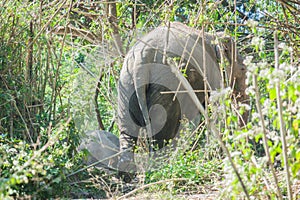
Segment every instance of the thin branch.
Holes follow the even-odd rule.
[[[101,69],[100,74],[100,76],[97,82],[97,84],[94,97],[95,109],[98,125],[99,129],[101,130],[105,130],[105,129],[101,115],[98,105],[98,101],[99,91],[101,86],[101,82],[103,77],[103,73]]]
[[[289,4],[289,2],[294,3],[300,5],[300,3],[299,2],[288,0],[290,1],[280,0],[276,0],[276,1],[285,6],[288,8],[290,9],[288,10],[293,10],[295,12],[300,13],[300,11],[295,7]]]
[[[71,36],[74,36],[79,37],[88,41],[93,44],[99,44],[99,41],[101,41],[101,37],[100,39],[98,36],[91,32],[87,30],[80,29],[75,27],[70,24],[71,25],[65,26],[59,26],[55,28],[52,32],[58,35],[64,35],[66,33],[71,34]]]
[[[50,18],[47,22],[42,28],[38,34],[36,35],[32,41],[33,44],[37,39],[48,26],[52,21],[53,19],[58,13],[67,1],[68,0],[65,0],[55,12]]]
[[[109,132],[111,132],[113,128],[115,123],[116,118],[114,115],[113,119],[112,119],[110,124],[107,130]]]
[[[235,1],[234,6],[230,6],[228,2],[226,1],[222,1],[223,6],[225,7],[227,6],[230,10],[232,13],[237,13],[241,19],[242,18],[244,20],[248,20],[249,18],[246,14],[241,11],[237,10],[236,7],[236,3]]]
[[[203,58],[202,56],[203,62],[203,79],[205,95],[205,106],[207,109],[208,105],[208,88],[207,73],[206,56],[206,51],[205,34],[205,23],[204,25],[203,23],[201,32],[202,42],[202,48],[203,56],[202,54]],[[202,13],[203,15],[206,13]],[[201,11],[204,12],[204,10]],[[204,6],[203,4],[202,6]]]
[[[268,161],[267,162],[271,170],[275,183],[275,184],[277,191],[277,197],[281,200],[283,199],[281,191],[279,185],[278,180],[273,164],[271,160],[270,152],[267,137],[267,132],[265,124],[261,106],[260,101],[261,98],[258,90],[259,90],[257,79],[256,75],[253,75],[253,84],[255,89],[256,105],[260,118],[263,131],[263,139],[264,147],[267,157]]]
[[[34,143],[32,138],[30,134],[30,132],[27,126],[27,124],[16,103],[16,98],[9,94],[8,94],[11,98],[10,103],[12,107],[16,107],[15,108],[17,112],[17,113],[21,119],[24,124],[26,133],[27,133],[27,135],[30,140],[31,144],[33,144]],[[5,83],[6,90],[9,91],[9,88],[1,74],[0,75],[1,80],[2,78],[4,85]],[[10,126],[11,137],[13,133],[12,132],[13,126],[12,128],[13,124],[13,121],[10,122],[11,128]],[[13,117],[12,111],[14,110],[12,108],[11,110],[11,117]],[[12,118],[11,120],[13,120]]]
[[[96,78],[95,74],[91,71],[87,68],[89,67],[87,67],[82,63],[77,62],[78,65],[91,76],[95,78]]]
[[[53,97],[52,101],[54,105],[53,106],[53,117],[55,120],[55,116],[56,112],[55,113],[56,105],[56,100],[58,95],[59,97],[59,89],[57,85],[57,83],[60,77],[59,74],[60,71],[59,70],[61,66],[61,62],[63,54],[63,52],[65,44],[66,37],[67,33],[65,29],[65,31],[63,37],[61,46],[58,59],[57,62],[57,67],[56,72],[54,76],[53,89]],[[69,19],[69,16],[72,9],[73,0],[71,0],[71,3],[68,10],[67,15],[67,19]],[[64,25],[67,27],[69,22],[68,20],[67,23]],[[62,6],[64,4],[63,2]],[[51,110],[50,111],[51,113]]]
[[[97,165],[103,163],[103,162],[112,158],[114,158],[125,152],[130,150],[131,149],[126,149],[128,150],[125,150],[121,152],[121,151],[108,157],[104,158],[101,160],[99,160],[93,163],[78,170],[67,175],[66,177],[69,177],[74,175],[85,170]],[[114,171],[118,171],[119,170],[112,167],[108,166],[103,166],[103,167]]]
[[[92,13],[87,12],[78,10],[72,10],[72,12],[82,15],[92,20],[94,20],[98,19],[101,15],[100,14]]]
[[[280,93],[280,81],[276,82],[276,87],[277,107],[279,116],[280,126],[280,131],[282,143],[282,147],[284,162],[285,171],[287,188],[288,196],[289,200],[292,200],[292,193],[290,176],[288,159],[287,150],[288,152],[286,140],[287,131],[286,133],[286,128],[284,120],[283,115],[282,101]],[[278,42],[278,31],[275,31],[274,34],[274,48],[275,64],[275,68],[278,69],[279,67],[279,61]]]
[[[176,91],[163,91],[159,93],[162,94],[169,94],[184,93],[188,93],[188,91],[186,90],[178,90]],[[212,92],[210,90],[192,90],[193,92],[197,93]]]
[[[124,56],[123,45],[119,32],[119,29],[117,17],[117,12],[116,3],[109,0],[107,0],[108,6],[107,14],[108,18],[108,20],[113,31],[112,36],[114,40],[115,46],[120,56],[122,57]]]

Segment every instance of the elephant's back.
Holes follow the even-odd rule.
[[[191,68],[193,68],[197,70],[199,74],[199,78],[203,76],[204,69],[203,62],[203,57],[206,57],[206,75],[208,82],[212,89],[220,88],[220,84],[221,76],[215,52],[211,44],[210,39],[205,40],[205,54],[203,51],[201,32],[195,29],[178,22],[175,22],[170,24],[170,26],[160,26],[155,29],[140,39],[136,43],[132,48],[127,55],[128,60],[129,59],[135,60],[135,64],[130,67],[138,68],[145,64],[154,63],[164,64],[169,65],[165,61],[171,60],[184,61],[189,63]],[[210,38],[210,36],[206,37]]]

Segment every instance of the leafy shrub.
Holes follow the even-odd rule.
[[[0,161],[0,199],[13,198],[36,198],[34,197],[43,198],[55,197],[63,195],[67,190],[65,178],[65,174],[69,173],[75,167],[77,162],[75,157],[74,159],[70,158],[70,152],[72,148],[71,143],[66,144],[66,139],[70,133],[68,128],[64,126],[55,128],[52,130],[46,130],[41,133],[41,140],[39,144],[34,145],[30,145],[22,140],[14,139],[9,138],[7,135],[1,135],[0,140],[1,145],[0,148],[1,156]]]
[[[252,99],[251,102],[255,105],[251,110],[251,114],[250,121],[243,130],[230,129],[225,136],[231,141],[228,146],[232,157],[245,184],[250,196],[257,198],[265,198],[268,196],[274,199],[284,195],[288,197],[300,176],[300,162],[299,117],[300,74],[298,68],[289,57],[293,51],[287,44],[282,43],[274,50],[281,52],[277,56],[272,53],[269,57],[272,55],[279,61],[278,65],[274,64],[274,59],[268,60],[265,52],[264,39],[258,36],[253,38],[252,42],[253,48],[256,52],[257,57],[249,56],[244,60],[248,68],[247,76],[248,93]],[[233,198],[241,195],[242,190],[240,183],[232,170],[230,162],[226,158],[224,169],[225,175],[224,184],[226,184],[224,191],[224,195]],[[254,146],[260,143],[263,149],[261,156],[257,157]],[[281,176],[278,172],[283,173]]]

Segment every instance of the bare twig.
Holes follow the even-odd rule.
[[[99,129],[101,130],[105,130],[105,129],[102,119],[100,111],[98,105],[98,101],[99,91],[101,86],[101,82],[103,77],[103,73],[101,69],[100,74],[100,76],[97,82],[94,98],[95,108],[96,115]]]
[[[277,81],[276,84],[276,89],[277,107],[279,116],[280,126],[280,131],[282,143],[282,149],[283,153],[284,163],[285,170],[286,180],[288,195],[289,200],[292,200],[292,193],[290,176],[288,159],[287,150],[288,152],[286,140],[286,136],[287,132],[286,133],[286,128],[283,116],[283,112],[282,103],[280,92],[280,81]],[[276,30],[274,33],[274,48],[275,64],[275,68],[278,69],[279,69],[279,61],[278,42],[278,33]]]
[[[205,35],[205,24],[203,24],[202,27],[201,35],[202,39],[202,46],[203,56],[202,54],[203,58],[203,79],[205,95],[205,106],[207,109],[208,105],[208,88],[207,73],[206,56],[206,52]],[[201,11],[204,12],[204,9]],[[206,13],[202,13],[203,15]],[[202,6],[204,6],[203,4]]]
[[[30,140],[31,144],[33,144],[34,143],[29,130],[26,122],[16,103],[16,101],[14,97],[10,95],[11,98],[10,103],[12,107],[15,107],[15,109],[17,112],[19,116],[24,124],[25,128],[25,133],[26,131],[27,136]],[[13,131],[13,114],[11,110],[10,132],[10,133],[12,137]],[[2,80],[3,78],[3,83],[4,83],[7,90],[9,90],[9,88],[7,84],[5,82],[3,77],[1,75],[0,77]]]
[[[267,156],[268,162],[268,164],[270,168],[274,179],[277,192],[277,197],[281,200],[283,199],[281,191],[279,185],[277,175],[276,175],[274,167],[271,160],[270,152],[268,144],[267,133],[266,127],[265,124],[261,106],[260,101],[261,98],[258,90],[259,90],[258,84],[257,83],[257,79],[256,75],[253,75],[253,83],[255,90],[256,102],[256,106],[260,117],[262,129],[263,129],[263,138],[264,148]]]
[[[110,0],[106,0],[107,4],[108,2],[108,7],[107,14],[110,25],[112,27],[113,31],[112,36],[114,40],[115,46],[120,56],[123,57],[124,55],[123,48],[123,44],[120,36],[119,31],[117,20],[117,12],[116,3]]]
[[[51,102],[53,102],[53,118],[55,118],[56,101],[57,97],[59,94],[59,88],[57,86],[57,82],[59,79],[59,71],[61,64],[60,65],[63,54],[63,51],[65,43],[67,33],[65,28],[65,33],[64,33],[62,42],[59,56],[57,62],[57,67],[54,79],[52,90],[52,96]],[[69,9],[67,14],[67,18],[69,19],[69,17],[72,7],[73,0],[71,0],[71,5],[70,3]],[[65,26],[67,27],[69,22],[68,20],[67,22]],[[51,119],[51,109],[50,112],[49,119]],[[62,5],[64,5],[65,1]],[[58,8],[57,13],[59,10]],[[53,16],[54,18],[54,15]]]
[[[93,44],[99,44],[99,41],[102,39],[100,38],[92,32],[87,30],[81,29],[75,27],[70,24],[67,26],[60,26],[56,27],[53,31],[54,33],[60,35],[65,35],[63,34],[68,33],[72,35],[73,36],[79,37]]]
[[[97,165],[104,162],[104,161],[108,160],[112,158],[114,158],[125,152],[131,150],[129,149],[121,152],[119,152],[117,153],[105,158],[101,160],[99,160],[89,165],[78,170],[67,175],[66,177],[69,177],[74,175],[85,170]],[[107,168],[114,171],[118,171],[119,170],[108,166],[104,166],[102,167]]]
[[[159,93],[162,94],[169,94],[184,93],[188,93],[188,91],[186,90],[179,90],[177,91],[163,91]],[[210,92],[210,90],[191,90],[195,93],[199,93]]]
[[[64,1],[60,6],[50,18],[47,22],[42,28],[38,34],[36,35],[32,41],[33,44],[37,39],[43,32],[48,26],[52,21],[53,19],[58,13],[67,1],[68,0],[64,0]]]
[[[113,119],[112,119],[110,124],[107,130],[109,132],[111,132],[113,128],[115,123],[116,118],[114,115]]]
[[[289,8],[290,11],[294,11],[295,12],[300,13],[300,12],[297,8],[295,5],[295,7],[288,3],[292,3],[300,5],[300,3],[295,1],[289,0],[276,0],[276,1],[285,6],[288,8]]]

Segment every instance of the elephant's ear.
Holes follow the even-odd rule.
[[[226,58],[230,62],[231,62],[232,46],[232,39],[231,37],[224,34],[224,32],[218,32],[217,35],[218,44],[217,44],[215,48],[216,48],[216,55],[219,60],[220,58],[221,60],[222,56]]]
[[[222,56],[221,48],[219,44],[216,44],[215,46],[215,50],[216,56],[218,61],[220,61],[222,57],[221,54]]]

